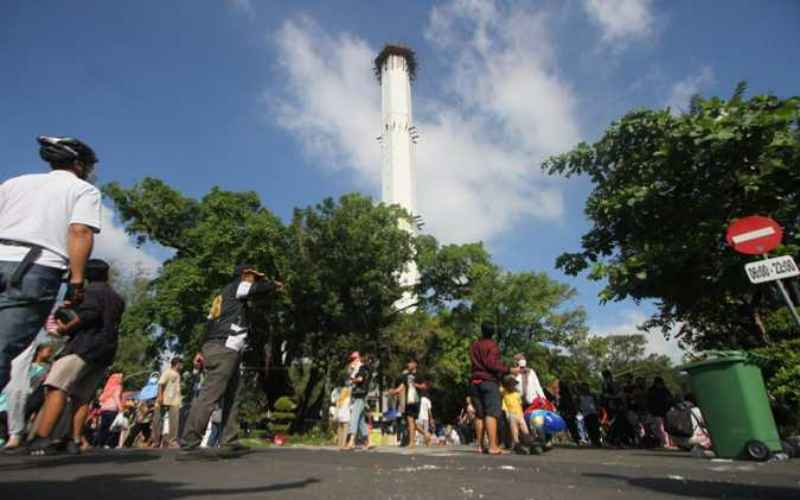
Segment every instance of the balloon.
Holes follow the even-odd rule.
[[[555,413],[547,410],[535,410],[529,414],[528,419],[530,426],[538,431],[548,434],[554,434],[566,430],[566,423],[562,417]]]

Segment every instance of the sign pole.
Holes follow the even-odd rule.
[[[781,279],[776,280],[777,285],[785,300],[792,314],[792,315],[798,326],[800,326],[800,315],[796,309],[794,304],[791,299]],[[763,256],[765,260],[769,258],[765,253]]]

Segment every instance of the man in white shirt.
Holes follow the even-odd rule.
[[[524,407],[530,406],[537,397],[545,398],[545,394],[535,371],[527,366],[527,362],[525,356],[521,353],[514,356],[514,360],[521,371],[515,377],[517,381],[517,386],[520,390]]]
[[[5,387],[9,379],[11,360],[28,346],[42,327],[54,304],[63,274],[69,269],[70,277],[64,305],[79,304],[83,299],[84,269],[91,252],[95,233],[100,232],[101,194],[90,182],[94,177],[97,158],[90,147],[75,138],[38,137],[41,158],[50,164],[53,170],[49,173],[25,175],[5,180],[0,186],[0,391]]]

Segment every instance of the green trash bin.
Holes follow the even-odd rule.
[[[715,352],[713,358],[683,366],[681,370],[688,372],[692,390],[696,397],[712,439],[714,451],[719,458],[745,458],[765,460],[773,453],[782,452],[782,445],[768,399],[758,358],[751,354],[735,351]]]

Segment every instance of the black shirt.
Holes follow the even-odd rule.
[[[265,294],[272,290],[274,286],[272,282],[265,280],[260,280],[253,283],[244,297],[237,297],[237,291],[242,282],[239,278],[225,286],[221,294],[222,301],[218,317],[212,319],[208,322],[205,341],[225,341],[229,336],[247,332],[250,327],[248,299]]]
[[[94,282],[87,285],[84,301],[77,307],[76,312],[80,320],[78,327],[68,334],[69,338],[62,354],[75,354],[88,363],[101,366],[108,366],[112,364],[117,350],[120,321],[125,308],[125,302],[115,290],[105,282]]]
[[[671,406],[673,401],[673,397],[669,390],[665,387],[660,387],[652,386],[648,392],[648,411],[653,415],[659,417],[665,417]]]
[[[353,381],[353,386],[351,394],[351,398],[365,399],[369,391],[370,377],[369,371],[366,366],[362,365],[356,373],[353,378],[362,378],[361,382]]]

